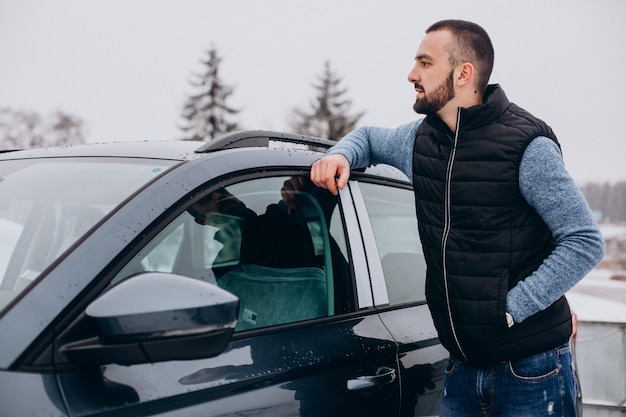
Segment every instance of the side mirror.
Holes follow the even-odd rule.
[[[156,272],[151,272],[134,276],[109,289],[87,307],[84,314],[95,326],[97,336],[70,342],[61,347],[60,352],[76,365],[95,366],[111,363],[127,365],[133,364],[212,357],[220,354],[226,348],[236,324],[239,305],[238,298],[217,286],[198,280],[178,275]]]

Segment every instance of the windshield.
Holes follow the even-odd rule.
[[[0,311],[36,278],[48,266],[106,215],[129,196],[164,170],[176,163],[175,161],[110,158],[52,158],[44,159],[9,160],[0,162]]]

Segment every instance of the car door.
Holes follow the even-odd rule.
[[[408,182],[375,181],[367,177],[355,177],[350,186],[364,236],[365,248],[369,261],[375,305],[385,326],[390,330],[399,347],[398,357],[402,390],[402,416],[431,416],[439,414],[439,406],[448,354],[439,342],[425,299],[425,277],[426,267],[419,239],[413,192]]]
[[[134,275],[149,272],[173,273],[212,283],[232,292],[240,298],[238,325],[225,350],[215,357],[147,363],[125,364],[109,363],[97,366],[74,366],[70,363],[56,364],[64,370],[57,377],[69,414],[76,416],[96,415],[273,416],[343,416],[347,415],[392,416],[399,414],[400,384],[397,375],[397,344],[374,308],[360,233],[350,198],[338,200],[322,190],[309,188],[305,191],[285,191],[285,184],[307,179],[307,169],[264,167],[208,181],[164,205],[169,208],[137,236],[115,264],[110,265],[102,280],[108,289]],[[318,214],[306,214],[302,224],[312,256],[303,256],[305,265],[275,265],[271,262],[293,261],[302,252],[293,246],[302,242],[297,227],[285,228],[291,236],[282,237],[278,234],[291,207],[283,199],[288,194],[307,201]],[[86,326],[80,316],[62,330],[56,344],[67,346],[70,339]],[[172,195],[175,179],[151,185],[150,196]],[[217,213],[212,201],[216,194],[230,211]],[[204,173],[191,169],[180,177],[181,184]],[[293,282],[304,285],[294,301]],[[320,285],[326,290],[311,303]],[[312,269],[321,269],[328,274],[320,278]],[[278,245],[285,256],[273,256]],[[272,282],[272,291],[265,291],[266,282]],[[145,210],[155,201],[147,197]],[[322,310],[307,306],[324,305]],[[249,250],[254,245],[260,252]]]

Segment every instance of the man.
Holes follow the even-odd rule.
[[[420,46],[409,79],[416,91],[415,111],[427,117],[393,129],[366,127],[351,132],[311,167],[311,181],[335,194],[349,181],[350,169],[381,163],[397,166],[413,181],[420,235],[427,263],[426,295],[441,342],[451,354],[441,405],[441,416],[575,416],[575,379],[568,341],[572,331],[571,314],[564,294],[602,259],[604,252],[603,240],[584,199],[564,167],[557,138],[548,125],[510,102],[499,85],[488,85],[495,53],[487,33],[475,23],[449,19],[430,26]]]
[[[266,211],[259,215],[249,208],[240,200],[226,189],[221,188],[211,193],[189,208],[188,212],[194,217],[195,222],[201,225],[210,225],[219,229],[214,238],[223,245],[213,264],[213,272],[218,279],[238,263],[253,264],[277,268],[317,267],[323,265],[316,255],[312,238],[301,210],[309,207],[311,203],[300,191],[308,192],[313,186],[307,177],[293,176],[284,182],[280,191],[282,200],[266,207]]]

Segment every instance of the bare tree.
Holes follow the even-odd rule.
[[[581,187],[581,191],[587,200],[591,208],[596,211],[603,221],[622,223],[626,222],[626,181],[620,181],[613,184],[605,183],[588,183]]]
[[[205,68],[203,73],[196,75],[196,80],[190,83],[198,91],[187,98],[183,109],[182,116],[184,123],[180,128],[184,133],[186,140],[210,140],[224,133],[238,130],[238,124],[229,119],[240,111],[230,106],[226,103],[235,89],[224,84],[221,78],[220,65],[222,60],[214,46],[207,51],[207,58],[201,62]]]
[[[5,149],[22,149],[49,146],[72,145],[85,143],[85,137],[83,121],[75,116],[58,111],[45,117],[34,111],[16,110],[9,107],[0,108],[0,148]]]
[[[336,141],[355,128],[358,122],[364,114],[363,112],[352,115],[348,113],[352,104],[351,100],[345,98],[348,89],[341,87],[342,79],[332,70],[329,62],[327,60],[322,76],[318,77],[318,83],[313,85],[317,92],[315,99],[311,102],[309,111],[294,109],[295,120],[290,125],[296,133],[320,137]]]

